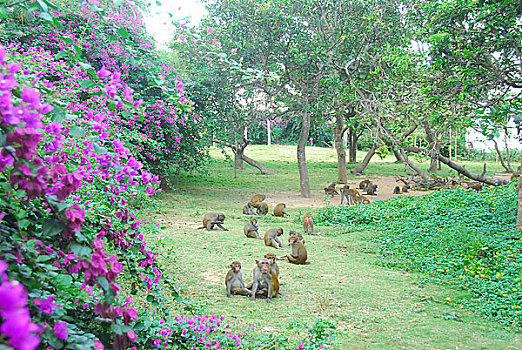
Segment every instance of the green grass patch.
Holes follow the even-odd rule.
[[[381,264],[390,267],[406,269],[425,273],[434,278],[448,278],[459,282],[474,294],[458,301],[501,323],[522,326],[522,246],[521,233],[516,231],[515,226],[517,205],[515,189],[513,185],[499,187],[489,188],[479,192],[461,189],[437,191],[423,196],[411,196],[394,198],[386,201],[378,201],[366,206],[362,205],[353,207],[330,207],[320,212],[316,217],[317,222],[332,225],[341,225],[353,229],[375,229],[380,234],[372,240],[377,244],[377,252]]]
[[[456,349],[506,349],[519,347],[520,332],[515,328],[482,318],[458,301],[476,298],[469,289],[463,288],[462,280],[403,269],[399,270],[380,263],[386,258],[391,263],[391,255],[381,253],[378,243],[384,237],[375,220],[383,223],[399,206],[375,210],[370,207],[339,208],[327,207],[327,202],[322,203],[323,208],[309,207],[304,199],[301,206],[288,208],[290,218],[259,217],[260,233],[272,227],[284,227],[283,241],[287,242],[289,229],[302,232],[301,218],[304,213],[312,211],[321,235],[305,237],[311,265],[299,266],[280,261],[282,290],[287,296],[275,298],[270,305],[263,300],[252,301],[236,295],[226,299],[224,280],[230,261],[239,260],[243,263],[243,278],[250,282],[255,259],[270,251],[282,256],[291,250],[287,247],[281,251],[265,247],[262,241],[246,238],[241,230],[249,218],[241,213],[241,209],[254,193],[279,193],[280,198],[299,194],[299,179],[294,146],[248,146],[246,154],[267,166],[276,175],[270,176],[260,175],[258,170],[247,165],[234,176],[231,160],[227,160],[218,150],[211,150],[212,159],[208,162],[205,174],[186,174],[175,179],[176,189],[161,195],[163,202],[160,208],[144,219],[165,228],[156,235],[148,237],[149,241],[160,240],[164,243],[161,259],[176,278],[177,285],[194,304],[202,305],[206,313],[223,315],[234,330],[242,332],[253,324],[253,331],[270,340],[273,335],[278,337],[272,345],[273,349],[284,348],[284,338],[303,339],[312,332],[297,328],[289,329],[289,325],[298,320],[304,325],[323,325],[317,319],[334,322],[341,333],[332,349]],[[335,180],[337,175],[335,150],[307,146],[307,156],[312,193],[321,193],[325,183]],[[404,166],[390,158],[371,162],[366,174],[371,178],[398,173],[404,176]],[[227,217],[224,225],[231,231],[207,232],[198,230],[203,215],[210,211],[223,211]],[[335,221],[326,221],[319,218],[327,211],[332,218],[336,210],[343,210]],[[400,197],[399,204],[403,200],[418,200],[424,197]],[[362,179],[350,175],[351,181]],[[430,163],[424,162],[422,166],[427,168]],[[378,201],[373,206],[383,206]],[[477,170],[482,166],[475,162]]]

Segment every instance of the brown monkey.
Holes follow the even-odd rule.
[[[327,188],[335,189],[337,184],[337,183],[338,182],[334,181],[330,184],[329,184]]]
[[[297,264],[308,264],[310,263],[306,261],[307,259],[307,252],[305,247],[303,243],[297,237],[293,236],[289,237],[289,242],[292,247],[292,252],[290,255],[286,255],[287,258],[290,263]]]
[[[273,253],[271,252],[264,255],[264,257],[269,261],[269,265],[270,267],[274,272],[279,279],[279,268],[276,261],[276,255]]]
[[[259,290],[264,290],[266,289],[267,302],[270,303],[272,297],[276,297],[279,292],[279,283],[278,278],[274,271],[270,267],[269,261],[266,259],[260,259],[256,261],[256,266],[253,271],[252,295],[250,296],[250,300],[255,300],[257,294]],[[263,291],[263,295],[265,294]]]
[[[252,202],[248,202],[243,208],[243,214],[248,215],[255,215],[254,208]]]
[[[302,243],[305,243],[304,237],[299,232],[292,230],[289,231],[289,236],[293,236],[298,238]]]
[[[369,204],[370,202],[371,201],[367,198],[361,195],[358,195],[355,199],[355,204]]]
[[[373,182],[370,181],[372,180],[367,179],[362,181],[359,184],[359,189],[361,189],[365,190],[367,185]]]
[[[354,205],[355,203],[355,197],[356,199],[360,195],[358,191],[354,189],[349,189],[349,185],[348,187],[347,185],[341,189],[341,206],[343,203],[343,201],[346,197],[347,205]]]
[[[378,186],[372,183],[369,183],[366,187],[366,191],[367,195],[377,195],[376,192],[376,188],[377,190]]]
[[[247,224],[245,224],[244,228],[244,232],[245,236],[249,238],[253,238],[262,239],[259,234],[258,228],[259,230],[259,228],[257,220],[255,217],[252,217]]]
[[[308,213],[303,216],[303,222],[304,230],[305,234],[316,235],[319,233],[314,233],[314,223],[311,214]]]
[[[273,216],[283,217],[288,216],[290,216],[290,214],[289,214],[284,210],[286,206],[287,205],[283,203],[279,203],[274,207]]]
[[[225,215],[222,213],[212,212],[205,214],[205,215],[203,219],[203,226],[198,228],[199,229],[205,228],[208,230],[214,230],[215,225],[225,231],[230,231],[222,226],[223,223],[224,225]]]
[[[270,228],[272,229],[267,230],[264,236],[264,241],[266,246],[271,246],[278,249],[283,249],[282,244],[277,237],[283,235],[283,229],[281,228]]]
[[[410,191],[407,191],[411,188],[410,187],[409,185],[404,185],[402,188],[402,193],[407,193]]]
[[[260,202],[256,205],[258,205],[256,211],[258,215],[267,215],[268,211],[268,204],[265,202]]]
[[[400,194],[401,192],[401,190],[399,186],[395,186],[394,191],[393,189],[393,194]]]
[[[252,292],[245,287],[242,277],[241,267],[241,263],[239,261],[235,261],[230,264],[230,269],[225,277],[225,281],[227,297],[229,297],[233,294],[248,296],[252,296]]]
[[[337,192],[335,188],[333,188],[325,187],[324,189],[325,195],[333,197],[333,196],[338,195],[340,194]]]
[[[252,203],[255,208],[258,208],[260,203],[264,201],[266,197],[264,194],[255,194],[252,198],[250,202]]]
[[[470,188],[475,190],[478,191],[482,190],[484,186],[482,183],[476,182],[471,182],[467,183],[467,185],[468,190]]]

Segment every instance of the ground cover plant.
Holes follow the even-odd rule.
[[[380,234],[375,239],[382,265],[427,273],[430,278],[452,278],[473,292],[473,296],[459,301],[491,319],[518,327],[522,326],[522,282],[522,234],[515,229],[517,201],[514,185],[510,185],[488,188],[478,192],[470,189],[441,190],[421,197],[410,196],[375,202],[366,206],[328,208],[317,215],[317,221],[327,224],[343,225],[351,230],[365,228],[377,229]]]

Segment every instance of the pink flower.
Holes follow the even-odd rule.
[[[67,339],[68,335],[67,330],[67,323],[63,322],[57,322],[53,328],[55,335],[58,339],[62,339],[63,340]]]

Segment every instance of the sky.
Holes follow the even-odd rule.
[[[158,6],[156,1],[151,1],[150,13],[145,14],[145,24],[149,33],[152,34],[157,43],[159,48],[165,48],[168,41],[172,40],[172,26],[170,23],[169,11],[174,17],[174,18],[181,19],[188,17],[189,25],[196,25],[206,13],[204,5],[199,0],[160,0],[161,6]]]

